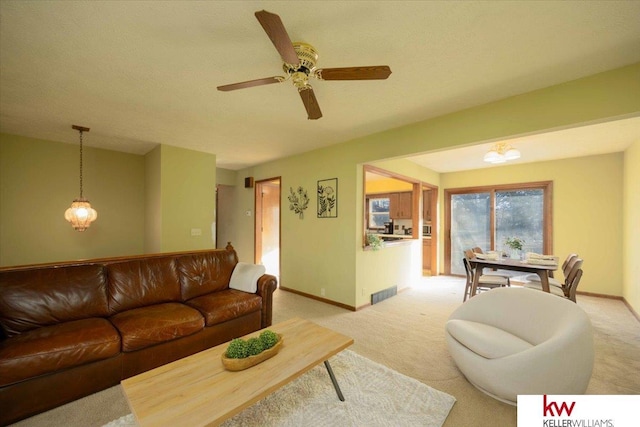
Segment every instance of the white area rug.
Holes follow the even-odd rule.
[[[324,364],[319,365],[307,373],[224,423],[223,427],[242,426],[339,426],[441,426],[455,402],[455,398],[350,351],[346,350],[330,359],[330,363],[345,398],[345,403],[339,400]],[[105,427],[137,426],[131,414],[108,423]]]

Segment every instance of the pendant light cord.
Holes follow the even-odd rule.
[[[80,199],[83,199],[83,131],[79,129],[80,137],[80,188]]]

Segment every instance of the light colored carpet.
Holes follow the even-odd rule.
[[[516,408],[486,396],[466,381],[449,355],[445,342],[444,325],[451,312],[462,303],[465,279],[444,276],[423,279],[420,284],[376,305],[354,312],[279,290],[274,293],[274,324],[295,317],[302,317],[354,338],[355,342],[349,349],[369,359],[455,397],[456,401],[445,422],[444,427],[488,426],[516,426]],[[617,300],[578,295],[578,305],[588,313],[594,327],[595,361],[594,371],[587,394],[640,394],[640,324],[621,301]],[[17,423],[18,427],[99,427],[130,412],[120,386],[111,388]],[[397,414],[389,413],[389,418],[392,422]],[[311,419],[305,425],[314,426]]]
[[[316,367],[304,375],[222,424],[223,427],[265,427],[269,426],[296,427],[304,425],[331,426],[441,426],[446,418],[455,401],[453,397],[427,386],[420,382],[367,359],[349,350],[345,350],[329,360],[345,398],[344,402],[340,401],[323,364]],[[127,427],[136,425],[132,415],[128,415],[106,425],[105,427]]]

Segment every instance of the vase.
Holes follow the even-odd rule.
[[[515,259],[520,260],[521,256],[521,250],[515,249],[511,249],[510,256],[511,259]]]

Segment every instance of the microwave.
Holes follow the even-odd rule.
[[[432,230],[431,225],[424,224],[423,227],[423,233],[422,231],[423,236],[431,236],[431,232]]]

